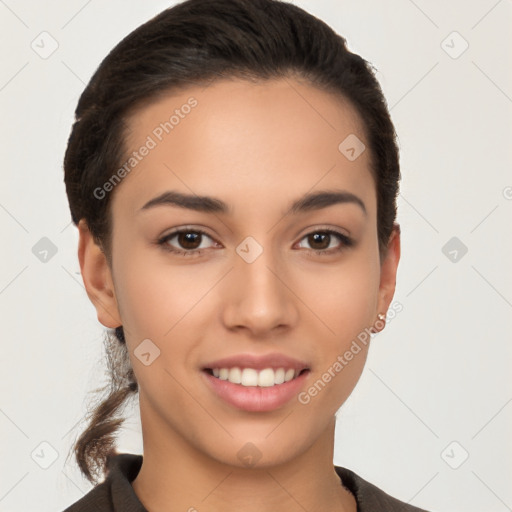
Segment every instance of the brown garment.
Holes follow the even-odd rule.
[[[131,485],[138,473],[142,464],[143,456],[126,453],[116,455],[111,459],[105,481],[97,485],[79,500],[62,512],[148,512],[137,497]],[[342,467],[334,466],[342,484],[354,495],[357,503],[357,512],[428,512],[400,501],[392,497],[372,484],[366,481],[350,470]]]

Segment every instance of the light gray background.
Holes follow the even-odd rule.
[[[510,140],[512,119],[511,35],[512,7],[511,0],[451,1],[402,0],[372,1],[296,0],[296,4],[325,20],[348,40],[349,48],[375,64],[400,138],[402,179],[398,218],[402,228],[402,255],[395,298],[404,308],[374,340],[367,365],[356,389],[338,415],[335,463],[349,468],[404,501],[436,511],[497,512],[512,510],[512,382],[510,378],[512,311],[511,241],[512,185]],[[168,1],[74,0],[70,1],[0,0],[1,39],[0,102],[2,108],[0,218],[2,233],[2,264],[0,268],[0,305],[2,313],[2,380],[0,402],[1,453],[0,506],[1,511],[58,511],[75,501],[91,488],[66,456],[80,428],[73,428],[85,413],[86,393],[102,384],[102,329],[82,285],[77,256],[77,230],[71,223],[63,181],[62,160],[78,96],[106,53],[131,30],[173,3]],[[141,453],[140,422],[135,408],[119,441],[119,449]],[[58,251],[44,263],[32,251],[43,236],[49,238]],[[442,250],[453,236],[469,250],[452,262]],[[42,52],[52,47],[45,30],[59,43],[56,51],[44,60],[30,45]]]

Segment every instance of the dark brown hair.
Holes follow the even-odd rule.
[[[112,265],[112,242],[111,194],[99,199],[94,191],[108,181],[125,159],[128,149],[125,145],[126,121],[132,112],[172,90],[207,84],[221,78],[238,78],[256,81],[279,78],[296,77],[350,102],[361,118],[370,152],[371,172],[376,184],[378,241],[381,261],[385,255],[392,230],[400,228],[395,222],[400,175],[398,149],[395,132],[384,97],[371,65],[358,55],[349,51],[344,38],[334,32],[327,24],[293,4],[277,0],[187,0],[164,11],[139,27],[122,40],[101,63],[80,97],[64,160],[65,182],[72,218],[75,225],[84,218],[97,244],[102,248],[108,261]],[[88,414],[88,427],[74,444],[74,453],[81,471],[92,482],[97,482],[97,473],[105,473],[110,457],[115,454],[115,436],[124,419],[117,416],[127,398],[136,394],[138,387],[128,357],[123,328],[119,326],[114,333],[107,333],[106,344],[110,383],[105,387],[106,395]]]

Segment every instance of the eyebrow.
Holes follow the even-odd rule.
[[[190,195],[175,191],[167,191],[152,199],[142,206],[141,211],[150,209],[159,206],[173,206],[205,213],[216,213],[227,214],[231,212],[230,208],[226,203],[219,199],[207,196]],[[310,211],[322,209],[337,204],[343,204],[350,203],[358,205],[366,217],[367,213],[365,204],[359,197],[352,193],[344,190],[324,190],[306,194],[292,203],[285,215],[292,214],[297,214]]]

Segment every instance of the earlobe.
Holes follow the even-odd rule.
[[[388,244],[388,250],[385,258],[381,265],[381,276],[379,290],[378,312],[385,315],[388,310],[394,295],[396,286],[396,278],[398,266],[400,258],[401,249],[400,228],[399,224],[395,222]],[[380,321],[382,328],[375,327],[373,332],[379,332],[384,328],[385,322]]]
[[[110,268],[103,250],[97,244],[87,226],[85,219],[81,219],[78,226],[79,232],[79,239],[78,256],[82,277],[87,294],[96,309],[99,322],[106,327],[113,328],[120,326],[122,323],[120,317]]]

